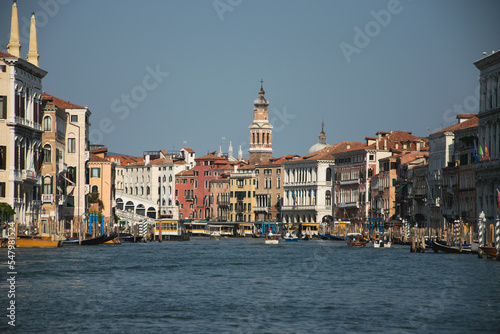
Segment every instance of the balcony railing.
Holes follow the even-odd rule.
[[[37,171],[31,170],[24,170],[23,173],[23,180],[32,181],[37,181],[39,177],[36,172]]]
[[[42,205],[42,201],[40,200],[35,200],[31,201],[32,206],[35,207],[40,207]]]
[[[348,180],[342,180],[340,181],[340,185],[347,185],[358,184],[360,183],[360,179],[352,179]]]
[[[357,202],[342,202],[344,203],[340,203],[336,206],[339,208],[359,208],[359,203]]]
[[[53,197],[54,198],[53,194],[42,194],[42,202],[45,203],[51,203],[52,205],[53,201]]]
[[[21,198],[14,198],[14,205],[15,207],[20,206],[22,206],[24,202],[25,201]]]
[[[270,209],[266,206],[267,207],[254,207],[253,211],[256,212],[263,212],[267,213],[269,210]]]

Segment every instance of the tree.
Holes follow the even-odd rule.
[[[16,212],[15,211],[8,203],[0,202],[0,218],[2,222],[8,219],[9,219],[10,216],[15,215]]]

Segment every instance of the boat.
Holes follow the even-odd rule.
[[[496,257],[497,255],[497,251],[495,247],[481,246],[483,247],[478,247],[482,250],[490,257]]]
[[[107,233],[94,238],[84,239],[80,240],[76,238],[67,238],[66,240],[62,241],[63,246],[79,246],[79,245],[83,246],[94,245],[98,245],[104,243],[108,237]]]
[[[44,237],[32,235],[18,235],[17,238],[16,243],[16,247],[49,247],[47,248],[54,247],[60,247],[63,245],[62,244],[61,240],[53,240],[52,241],[50,237]]]
[[[210,239],[213,240],[219,240],[221,239],[221,235],[220,232],[216,231],[213,231],[210,235]]]
[[[119,233],[119,234],[118,238],[121,243],[131,243],[140,242],[144,239],[143,238],[142,236],[138,236],[128,233]]]
[[[343,236],[338,236],[330,234],[329,236],[330,240],[340,241],[344,241],[347,239]]]
[[[465,246],[462,247],[452,246],[443,245],[442,243],[433,240],[432,243],[432,249],[436,252],[440,251],[448,253],[467,254],[472,254],[474,253],[471,248],[469,245],[469,247]]]
[[[159,241],[189,241],[190,237],[187,233],[184,224],[182,220],[175,220],[157,219],[155,225],[155,239]]]
[[[315,234],[313,235],[319,239],[324,240],[329,240],[329,237],[326,235],[321,234],[317,233],[319,234]]]
[[[119,241],[118,233],[114,232],[115,233],[111,233],[108,237],[103,243],[106,244],[121,244],[120,239]]]
[[[279,234],[274,234],[270,233],[266,236],[265,243],[268,244],[279,244],[280,236]]]
[[[366,245],[366,241],[360,233],[348,233],[346,237],[347,243],[348,246],[353,247],[365,247]]]
[[[373,247],[376,248],[390,248],[391,246],[391,242],[386,241],[378,239],[375,239],[373,242]]]
[[[298,237],[294,234],[290,232],[287,232],[284,238],[283,239],[284,241],[289,242],[296,242],[298,241]]]

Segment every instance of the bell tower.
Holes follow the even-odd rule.
[[[257,164],[265,162],[272,158],[272,130],[273,126],[269,123],[268,109],[269,103],[265,96],[265,92],[263,88],[263,80],[261,80],[261,86],[258,97],[254,102],[254,116],[253,123],[249,126],[250,130],[250,147],[249,152],[250,164]]]

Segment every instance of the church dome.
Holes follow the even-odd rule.
[[[308,154],[316,152],[328,146],[328,145],[326,142],[326,134],[324,131],[324,122],[322,122],[322,129],[318,138],[318,143],[315,144],[309,149]]]
[[[269,101],[264,97],[265,93],[264,89],[263,88],[263,82],[261,79],[261,88],[259,92],[259,96],[254,102],[254,106],[257,107],[268,107],[269,105]]]
[[[321,150],[322,149],[323,149],[329,145],[326,144],[317,143],[310,147],[310,148],[308,152],[308,154],[316,152]]]

